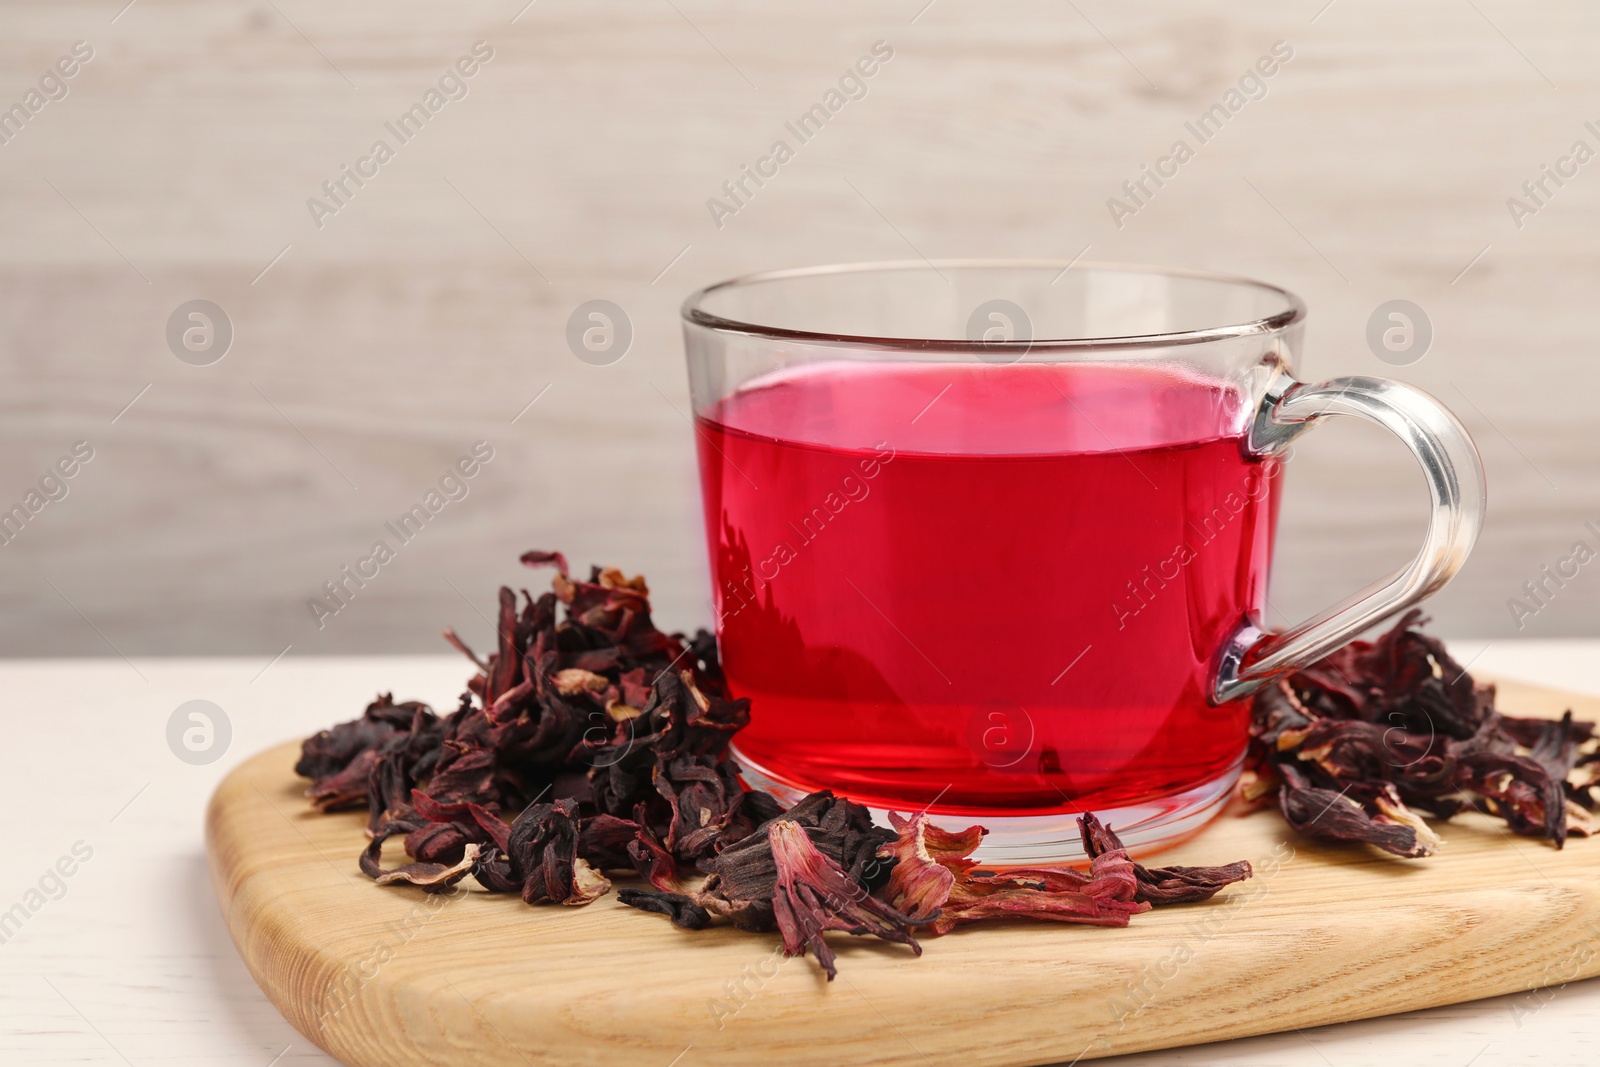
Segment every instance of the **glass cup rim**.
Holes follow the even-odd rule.
[[[685,322],[717,331],[770,339],[898,351],[953,351],[990,352],[1009,346],[1029,351],[1060,349],[1133,349],[1171,347],[1279,332],[1305,319],[1306,304],[1292,291],[1242,275],[1197,269],[1111,262],[1030,258],[950,258],[840,263],[754,272],[714,283],[689,294],[679,310]],[[1056,270],[1060,276],[1070,271],[1120,272],[1209,281],[1258,289],[1280,296],[1285,307],[1272,314],[1246,322],[1165,333],[1112,336],[985,340],[859,335],[793,329],[725,317],[705,310],[703,305],[711,295],[726,290],[777,281],[829,275],[910,270],[941,270]]]

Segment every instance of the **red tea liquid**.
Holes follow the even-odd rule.
[[[1117,806],[1156,799],[1214,780],[1234,768],[1246,744],[1247,709],[1242,702],[1214,708],[1207,701],[1217,651],[1240,623],[1261,613],[1276,511],[1277,477],[1242,445],[1249,405],[1235,386],[1162,366],[832,363],[760,378],[700,415],[697,436],[723,662],[731,690],[753,700],[751,725],[736,739],[740,759],[799,788],[832,788],[875,806],[1020,815]]]

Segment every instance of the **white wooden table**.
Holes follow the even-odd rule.
[[[291,1028],[259,992],[234,950],[213,899],[203,851],[202,816],[210,792],[228,768],[263,747],[356,715],[379,688],[449,709],[468,671],[457,657],[289,658],[269,665],[265,660],[0,660],[0,693],[4,693],[0,823],[0,916],[17,903],[32,914],[0,944],[0,1064],[201,1064],[228,1067],[334,1063]],[[1409,1063],[1445,1067],[1579,1062],[1600,1034],[1600,983],[1591,980],[1548,992],[1499,998],[1383,1019],[1106,1061],[1120,1066]],[[1600,641],[1452,642],[1458,657],[1480,671],[1600,694]],[[167,745],[167,723],[177,706],[195,698],[212,701],[225,711],[233,733],[226,753],[199,767],[179,760]],[[75,847],[93,853],[65,878],[46,874]]]

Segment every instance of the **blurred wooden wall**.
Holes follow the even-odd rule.
[[[1587,163],[1518,220],[1506,202],[1581,139],[1600,151],[1599,9],[1577,3],[1296,1],[1167,3],[778,0],[740,4],[704,0],[395,2],[42,0],[0,3],[0,109],[21,102],[80,40],[94,52],[0,149],[0,501],[8,509],[80,440],[94,455],[0,552],[0,651],[7,655],[326,652],[440,650],[444,624],[485,639],[494,585],[523,580],[515,555],[538,546],[648,574],[667,626],[709,620],[676,306],[692,287],[756,268],[872,258],[1015,255],[1153,262],[1248,273],[1291,286],[1312,306],[1305,375],[1392,374],[1454,405],[1479,442],[1490,472],[1491,517],[1474,559],[1434,609],[1446,634],[1517,635],[1508,601],[1600,520],[1600,340],[1594,336],[1600,161]],[[1283,520],[1274,607],[1298,617],[1386,572],[1410,555],[1425,513],[1421,479],[1394,441],[1339,424],[1300,445]],[[866,89],[719,229],[705,203],[880,40],[894,48]],[[482,439],[494,459],[321,630],[305,604]],[[1294,55],[1137,213],[1115,222],[1106,204],[1282,40]],[[334,214],[316,220],[306,205],[481,40],[493,56]],[[572,309],[597,298],[625,308],[635,334],[625,358],[604,367],[578,360],[564,340]],[[1393,367],[1367,347],[1368,315],[1391,298],[1420,304],[1435,333],[1425,358]],[[195,298],[222,306],[236,334],[220,362],[194,367],[168,350],[167,318]],[[1600,633],[1600,564],[1581,569],[1519,632],[1542,637]]]

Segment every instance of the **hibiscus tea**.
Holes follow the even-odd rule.
[[[1209,700],[1219,647],[1263,608],[1278,496],[1277,463],[1253,457],[1244,440],[1252,406],[1241,387],[1172,363],[819,362],[755,378],[698,413],[697,440],[723,666],[731,693],[753,700],[752,722],[736,739],[736,756],[751,774],[794,789],[830,788],[876,807],[1021,816],[1150,804],[1233,776],[1245,748],[1248,702],[1215,705]]]

